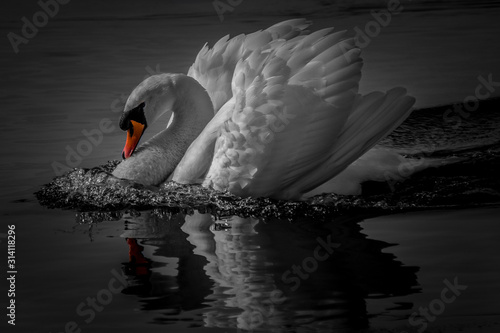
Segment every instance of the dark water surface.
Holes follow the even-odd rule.
[[[6,225],[16,225],[16,327],[7,324],[5,312],[0,318],[1,332],[121,331],[176,332],[344,332],[367,331],[415,332],[427,325],[430,331],[498,332],[500,325],[499,207],[499,100],[484,102],[476,112],[446,112],[475,93],[481,77],[500,81],[498,1],[401,2],[407,7],[363,49],[365,64],[361,88],[364,92],[404,85],[417,99],[417,108],[433,108],[416,112],[382,144],[411,157],[457,159],[456,163],[426,171],[394,184],[366,184],[365,196],[352,198],[321,197],[294,212],[293,218],[278,219],[266,203],[256,202],[252,217],[235,217],[220,209],[217,219],[207,213],[217,205],[203,205],[201,212],[178,200],[172,205],[141,210],[129,204],[138,198],[120,197],[123,210],[96,212],[94,207],[77,210],[70,200],[82,199],[73,193],[66,205],[74,209],[47,209],[32,194],[55,177],[60,167],[91,168],[119,158],[125,139],[117,124],[124,98],[145,76],[158,72],[185,72],[204,42],[212,43],[227,33],[250,32],[298,15],[314,20],[313,29],[330,26],[351,31],[374,19],[369,10],[386,8],[384,3],[375,1],[243,2],[220,21],[210,1],[160,3],[148,0],[142,5],[127,1],[73,1],[61,7],[59,13],[15,54],[6,37],[0,49],[2,79],[1,182],[0,278],[6,282],[7,262]],[[29,18],[41,8],[35,3],[12,4],[1,15],[0,33],[21,32],[23,15]],[[68,159],[68,152],[85,139],[82,130],[95,130],[103,119],[116,124],[82,160]],[[7,307],[7,284],[0,283],[0,308]],[[149,127],[146,140],[165,125],[157,124]],[[489,97],[500,96],[495,85]],[[449,285],[459,285],[453,294]]]

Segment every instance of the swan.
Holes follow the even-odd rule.
[[[122,155],[123,159],[113,172],[114,176],[147,185],[159,185],[167,181],[182,183],[199,183],[216,190],[227,191],[242,197],[267,197],[289,200],[301,199],[328,189],[328,183],[374,146],[407,118],[415,101],[403,88],[398,87],[385,92],[375,92],[362,96],[358,92],[363,61],[354,40],[346,36],[346,31],[335,32],[332,27],[310,33],[306,30],[310,23],[304,19],[292,19],[250,34],[222,38],[210,49],[207,44],[201,49],[187,74],[169,73],[158,74],[147,78],[136,87],[129,96],[119,122],[120,128],[128,133]],[[165,113],[170,113],[170,120],[166,128],[138,147],[138,142],[147,127]]]

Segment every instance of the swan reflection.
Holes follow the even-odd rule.
[[[418,292],[417,267],[404,266],[393,254],[381,251],[391,245],[385,242],[369,239],[363,234],[357,220],[337,220],[326,223],[306,221],[261,220],[250,218],[232,217],[216,220],[209,214],[196,213],[191,215],[178,214],[171,216],[148,210],[137,216],[124,216],[125,230],[122,235],[129,245],[130,262],[123,265],[130,282],[122,293],[139,296],[142,311],[155,311],[155,322],[171,323],[178,321],[187,321],[193,326],[216,327],[240,331],[287,332],[296,327],[316,332],[344,332],[369,327],[369,318],[366,299],[400,296]],[[384,308],[380,312],[388,312],[392,308]]]

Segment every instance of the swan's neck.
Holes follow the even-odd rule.
[[[212,103],[206,90],[194,79],[185,75],[176,75],[171,78],[172,95],[175,100],[172,105],[173,121],[166,129],[156,135],[137,149],[132,156],[120,163],[112,174],[117,177],[128,179],[147,185],[159,185],[168,178],[182,158],[189,146],[201,133],[214,114]]]

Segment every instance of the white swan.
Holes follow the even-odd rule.
[[[114,176],[150,185],[158,185],[167,180],[183,183],[200,183],[218,190],[227,190],[240,196],[269,197],[284,199],[298,199],[313,193],[315,188],[327,189],[326,183],[341,172],[400,124],[410,113],[415,100],[407,95],[404,88],[395,88],[386,93],[376,92],[364,96],[358,95],[358,86],[361,75],[362,59],[353,39],[345,37],[345,31],[335,32],[329,28],[310,33],[306,32],[309,23],[302,18],[277,23],[265,30],[232,38],[223,37],[211,49],[205,44],[187,74],[160,74],[147,78],[135,88],[128,99],[119,126],[128,133],[122,161],[113,172]],[[134,150],[144,129],[167,111],[174,114],[167,128]]]

